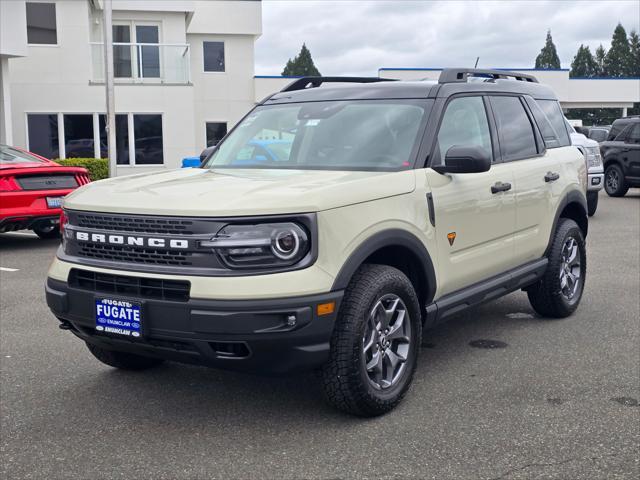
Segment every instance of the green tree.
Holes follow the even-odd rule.
[[[536,57],[535,64],[535,69],[560,69],[561,67],[560,61],[557,53],[556,48],[553,42],[550,30],[547,33],[545,44],[543,48],[541,49],[540,54]]]
[[[596,50],[595,56],[596,66],[597,67],[596,76],[600,77],[604,77],[605,75],[604,63],[606,56],[606,51],[601,43]]]
[[[619,22],[614,31],[610,48],[607,53],[604,59],[604,74],[608,77],[618,78],[627,76],[631,68],[631,52],[628,38],[624,28]]]
[[[570,77],[593,77],[597,75],[598,66],[588,46],[581,44],[575,56],[571,65]]]
[[[634,77],[640,77],[640,40],[638,35],[635,31],[631,31],[629,36],[630,52],[630,59],[629,70],[628,75]]]
[[[282,73],[283,76],[322,76],[315,66],[310,52],[304,43],[303,44],[300,52],[293,60],[289,59]]]

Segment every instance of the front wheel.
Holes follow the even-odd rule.
[[[572,314],[578,306],[584,289],[586,273],[586,254],[584,237],[578,225],[571,219],[561,218],[556,229],[548,255],[548,263],[546,272],[540,281],[527,289],[528,297],[531,305],[536,312],[544,317],[563,318]]]
[[[609,196],[616,197],[621,197],[625,195],[629,188],[624,179],[624,173],[619,165],[615,164],[610,164],[605,171],[605,190]]]
[[[588,216],[590,217],[594,215],[597,209],[599,197],[599,192],[597,191],[591,191],[587,192],[587,204]]]
[[[42,239],[54,239],[59,237],[60,235],[59,227],[56,225],[47,225],[45,226],[38,226],[33,228],[33,232],[37,235]]]
[[[377,416],[392,410],[401,400],[409,388],[416,367],[422,332],[422,325],[418,299],[410,280],[400,271],[390,266],[367,264],[358,270],[347,288],[331,340],[330,360],[323,368],[322,374],[325,396],[329,404],[348,413],[361,416]]]

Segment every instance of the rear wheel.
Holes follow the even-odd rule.
[[[322,373],[325,397],[332,406],[349,413],[361,416],[377,416],[392,410],[401,400],[409,388],[416,366],[422,332],[422,326],[418,298],[410,281],[402,272],[392,267],[381,265],[364,265],[354,276],[346,291],[331,341],[330,361],[324,367]]]
[[[104,349],[90,343],[87,343],[87,347],[96,359],[105,364],[112,367],[125,370],[143,370],[151,368],[161,364],[165,360],[142,356],[125,352],[121,352]]]
[[[625,195],[629,188],[625,181],[623,172],[620,166],[616,164],[610,164],[605,171],[605,190],[609,196],[616,197],[620,197]]]
[[[588,216],[591,216],[590,217],[594,215],[597,209],[599,197],[599,192],[597,191],[590,191],[588,192],[587,193],[587,204]]]
[[[34,233],[42,239],[52,239],[60,237],[59,227],[56,225],[47,225],[45,226],[37,226],[33,228]]]
[[[555,233],[549,253],[547,270],[541,280],[527,289],[528,297],[531,305],[536,312],[542,316],[556,318],[563,318],[572,314],[578,306],[584,289],[586,270],[586,255],[584,238],[582,232],[576,223],[572,219],[561,218]]]

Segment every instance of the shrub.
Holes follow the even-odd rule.
[[[88,170],[91,180],[95,181],[108,178],[108,159],[86,158],[70,158],[66,159],[56,159],[55,162],[65,166],[74,166],[83,167]]]

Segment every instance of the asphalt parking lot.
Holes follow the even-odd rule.
[[[551,321],[535,318],[524,293],[518,292],[467,313],[427,334],[413,388],[398,409],[383,417],[374,419],[351,418],[325,406],[315,374],[283,378],[267,378],[170,363],[148,372],[124,373],[101,365],[72,334],[59,330],[44,301],[43,282],[58,241],[43,241],[29,234],[0,234],[0,252],[1,478],[84,479],[300,478],[569,479],[639,478],[640,472],[640,196],[640,190],[632,190],[625,198],[613,199],[601,194],[599,209],[589,226],[587,287],[580,308],[572,318]],[[468,343],[481,339],[498,340],[508,345],[500,349],[473,349]]]

